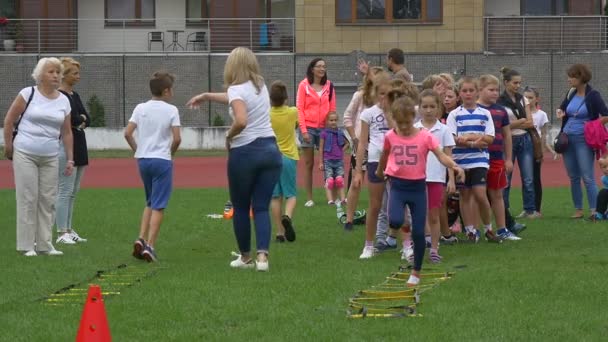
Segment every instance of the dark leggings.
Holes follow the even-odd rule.
[[[605,214],[608,209],[608,189],[603,188],[599,192],[597,198],[597,206],[596,211],[601,214]]]
[[[533,170],[533,181],[535,197],[535,207],[537,212],[541,212],[542,193],[541,174],[541,170],[542,162],[538,161],[534,161]]]
[[[400,229],[404,223],[405,205],[409,207],[412,219],[412,238],[414,245],[414,265],[413,269],[420,272],[426,247],[425,234],[425,227],[427,210],[426,180],[406,180],[390,177],[390,184],[388,198],[388,205],[389,227],[393,229]]]
[[[257,251],[268,252],[271,233],[271,227],[269,211],[269,207],[272,194],[275,185],[279,179],[282,166],[282,157],[277,147],[275,137],[269,138],[259,138],[246,145],[230,149],[228,159],[228,175],[230,198],[234,208],[233,227],[240,253],[249,253],[251,249],[251,224],[249,214],[250,206],[253,210],[256,234]]]

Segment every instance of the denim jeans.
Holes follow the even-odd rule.
[[[586,188],[588,202],[590,210],[595,210],[596,208],[598,189],[595,181],[594,172],[594,154],[592,150],[587,144],[583,134],[568,134],[568,146],[563,154],[564,163],[570,180],[571,194],[575,209],[583,209],[581,178]]]
[[[515,166],[515,159],[519,167],[521,177],[523,204],[523,209],[527,212],[534,212],[536,208],[535,204],[535,200],[533,176],[534,161],[532,140],[529,134],[523,134],[525,135],[513,136],[512,139],[513,144],[512,159]],[[504,191],[503,195],[505,203],[505,208],[510,208],[509,194],[511,185],[512,173],[507,175],[508,180],[508,184]]]
[[[228,159],[228,175],[230,198],[234,209],[233,226],[238,246],[241,253],[249,253],[251,249],[251,224],[249,215],[250,207],[253,209],[256,237],[257,252],[268,252],[271,233],[271,226],[269,208],[273,190],[280,177],[282,165],[282,156],[279,151],[274,137],[268,137],[257,139],[246,145],[230,149]]]
[[[58,159],[59,163],[58,172],[58,187],[55,207],[56,211],[55,216],[55,223],[58,232],[64,232],[68,229],[72,229],[72,220],[75,197],[80,188],[80,183],[86,166],[75,166],[71,175],[69,176],[64,175],[65,167],[67,160],[63,146],[63,144],[60,144]]]

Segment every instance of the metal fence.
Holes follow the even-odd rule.
[[[493,53],[506,53],[523,54],[557,52],[561,53],[582,52],[592,52],[603,51],[607,49],[608,27],[608,16],[523,16],[521,17],[484,17],[485,35],[485,51]]]
[[[177,75],[172,103],[179,108],[183,126],[198,127],[212,126],[216,123],[230,124],[227,107],[219,104],[207,104],[199,110],[192,110],[185,107],[185,103],[195,94],[206,91],[223,91],[223,69],[227,54],[198,53],[194,54],[163,54],[159,55],[139,54],[81,54],[71,55],[81,63],[81,81],[76,88],[85,103],[95,94],[105,108],[105,122],[107,127],[124,127],[136,105],[150,98],[148,83],[150,75],[156,70],[165,69]],[[461,74],[476,76],[488,73],[499,76],[500,67],[507,66],[515,68],[523,75],[523,85],[532,85],[540,91],[542,107],[554,121],[554,113],[568,88],[566,70],[573,63],[589,64],[593,72],[592,85],[608,98],[608,83],[602,81],[608,78],[608,53],[588,53],[556,54],[514,55],[461,54],[410,54],[406,56],[406,67],[414,76],[416,82],[422,81],[427,75],[442,72],[453,73],[457,79]],[[337,111],[341,116],[361,78],[356,72],[356,61],[348,55],[303,55],[271,53],[258,53],[257,57],[267,85],[276,80],[283,80],[289,89],[289,103],[294,104],[297,85],[305,76],[307,66],[311,59],[317,57],[324,58],[328,67],[328,77],[336,86]],[[0,98],[0,121],[20,89],[32,85],[31,73],[39,57],[48,55],[24,54],[0,54],[0,72],[3,94]],[[372,65],[383,65],[387,56],[383,54],[366,56]]]
[[[238,46],[245,46],[257,52],[269,51],[295,52],[295,18],[248,18],[244,19],[236,18],[225,19],[219,18],[210,19],[176,18],[157,18],[149,21],[144,21],[132,19],[118,20],[90,19],[11,19],[4,25],[0,25],[0,41],[5,42],[0,48],[6,53],[140,53],[148,52],[172,53],[182,53],[199,51],[216,52],[228,52]]]

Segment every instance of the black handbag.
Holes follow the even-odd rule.
[[[561,131],[559,133],[554,140],[553,146],[556,153],[563,154],[566,150],[568,146],[568,136],[565,132]]]
[[[13,142],[18,133],[18,127],[27,109],[33,98],[33,97],[35,90],[34,86],[31,87],[32,90],[27,102],[24,110],[19,117],[17,121],[14,125],[12,133],[12,140]]]

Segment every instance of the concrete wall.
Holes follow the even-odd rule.
[[[296,0],[296,53],[346,53],[353,50],[361,49],[369,53],[386,53],[390,48],[398,47],[407,52],[429,53],[438,52],[482,52],[484,38],[483,28],[484,0],[443,0],[443,23],[438,25],[423,25],[419,24],[401,25],[377,25],[355,26],[335,25],[335,0]]]
[[[484,16],[519,16],[521,12],[520,7],[520,1],[491,0],[484,0]]]
[[[183,127],[206,127],[216,114],[227,124],[231,123],[226,106],[213,104],[204,106],[199,110],[190,110],[184,106],[190,97],[204,91],[221,91],[223,87],[222,76],[226,55],[217,55],[200,54],[188,56],[160,56],[130,55],[122,56],[74,55],[81,63],[81,81],[76,88],[85,103],[93,95],[97,95],[105,107],[107,127],[121,128],[125,126],[135,105],[150,98],[147,79],[157,69],[166,69],[176,74],[177,80],[175,85],[173,102],[179,109]],[[608,78],[608,53],[579,53],[574,54],[501,55],[467,54],[410,54],[406,56],[406,66],[418,82],[428,75],[441,72],[449,72],[459,77],[462,73],[475,76],[488,73],[498,76],[501,66],[512,66],[523,74],[523,85],[534,85],[540,90],[542,107],[552,116],[567,90],[566,68],[573,63],[588,63],[594,72],[591,84],[608,98],[608,83],[602,81]],[[327,61],[329,79],[336,84],[338,108],[338,113],[342,114],[360,80],[360,76],[356,72],[356,61],[349,55],[325,55],[257,54],[267,84],[279,79],[284,81],[289,89],[290,103],[294,104],[296,87],[304,77],[307,64],[313,57],[321,56]],[[3,81],[4,96],[0,96],[0,119],[2,119],[19,90],[32,84],[30,75],[38,57],[34,55],[0,55],[0,77]],[[384,65],[385,53],[367,56],[372,65]]]

